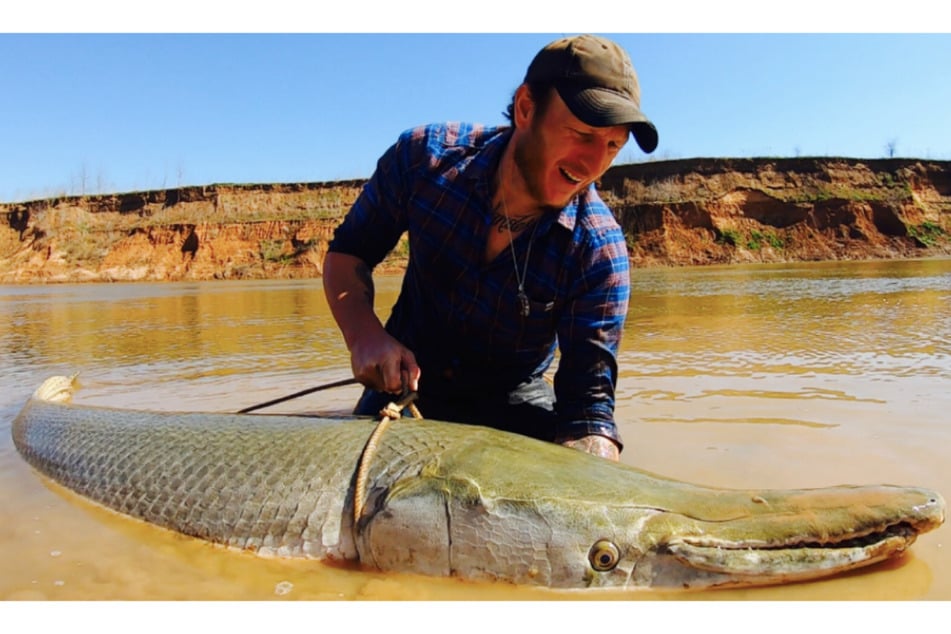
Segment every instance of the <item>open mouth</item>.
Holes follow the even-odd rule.
[[[569,171],[563,167],[559,167],[559,170],[563,177],[570,182],[575,185],[577,185],[584,181],[583,179]]]
[[[817,577],[880,561],[906,549],[915,541],[918,531],[911,525],[904,522],[862,535],[843,536],[840,540],[816,541],[791,541],[781,544],[759,545],[723,542],[706,539],[684,539],[668,544],[667,549],[681,563],[699,569],[733,575],[770,576],[787,579]]]

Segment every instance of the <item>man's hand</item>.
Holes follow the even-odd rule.
[[[561,443],[564,446],[586,452],[615,462],[619,461],[620,453],[618,446],[611,440],[604,436],[596,435],[590,435],[578,439],[568,440]]]
[[[381,328],[371,334],[367,334],[357,340],[351,348],[351,365],[354,377],[362,384],[375,390],[397,394],[401,393],[405,390],[417,391],[420,371],[412,351],[407,348]]]
[[[342,333],[351,357],[351,365],[354,377],[365,386],[380,391],[399,394],[405,389],[417,392],[420,371],[413,352],[387,333],[373,310],[374,286],[370,269],[360,258],[347,254],[330,252],[325,255],[323,266],[323,286],[332,314]]]

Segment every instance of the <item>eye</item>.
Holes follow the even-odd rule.
[[[590,139],[592,135],[589,134],[577,129],[571,128],[570,127],[569,131],[572,137],[579,142],[583,143],[587,143]]]
[[[617,546],[613,543],[607,540],[600,540],[591,547],[589,554],[589,562],[594,570],[603,572],[611,570],[617,566],[620,555]]]

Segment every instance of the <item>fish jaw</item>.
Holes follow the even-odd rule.
[[[766,491],[745,495],[738,492],[735,503],[736,518],[705,521],[702,516],[680,515],[654,519],[662,528],[646,528],[653,535],[655,546],[646,549],[632,576],[632,583],[639,586],[692,589],[716,587],[751,587],[818,579],[874,564],[899,555],[914,543],[918,535],[933,530],[944,522],[947,504],[939,493],[927,489],[884,485],[859,487],[847,486],[810,490]],[[743,496],[748,498],[749,506],[744,510]]]

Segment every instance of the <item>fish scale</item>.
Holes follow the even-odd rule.
[[[23,412],[14,430],[14,440],[30,463],[66,487],[119,512],[214,542],[242,547],[248,543],[265,543],[290,555],[322,549],[324,526],[310,522],[310,515],[339,517],[344,506],[352,467],[372,426],[367,424],[349,426],[352,433],[338,434],[336,451],[320,442],[322,460],[315,463],[314,441],[320,438],[321,422],[294,417],[267,421],[266,428],[253,416],[242,417],[238,425],[229,424],[231,417],[214,414],[189,414],[171,419],[158,413],[138,413],[130,419],[107,409],[97,410],[33,401]],[[262,508],[275,507],[271,520],[261,519]],[[307,541],[322,548],[305,545]]]

